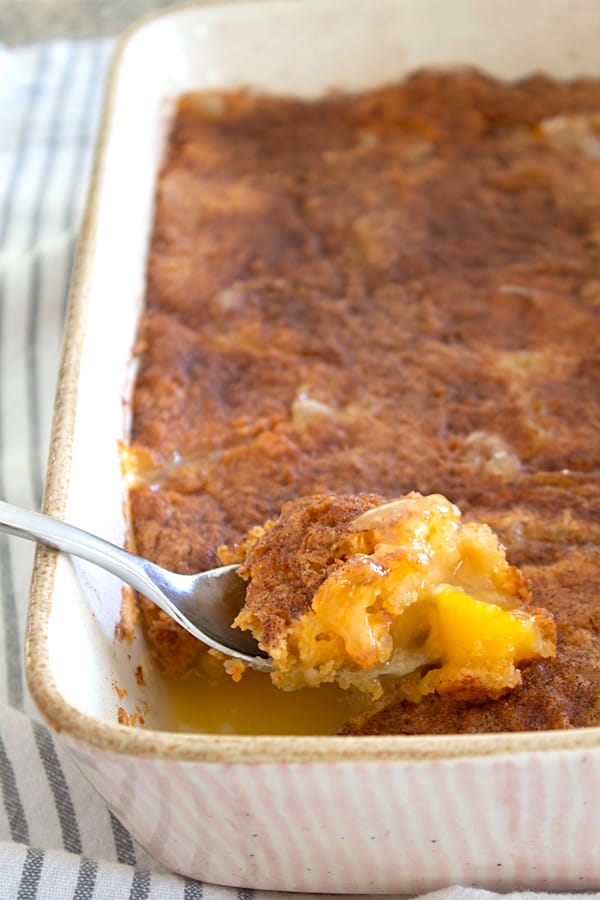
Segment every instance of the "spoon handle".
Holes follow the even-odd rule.
[[[37,512],[21,508],[0,500],[0,531],[45,544],[53,548],[84,559],[110,572],[137,590],[150,596],[161,606],[157,592],[146,570],[152,568],[152,564],[105,540],[76,527]]]
[[[27,510],[0,500],[0,531],[45,544],[51,547],[86,560],[113,574],[151,600],[171,618],[201,641],[225,654],[241,658],[257,668],[270,670],[270,662],[259,653],[255,640],[244,633],[230,637],[231,625],[234,617],[229,600],[238,603],[242,582],[237,575],[237,566],[230,565],[191,576],[172,573],[101,538],[76,527],[34,511]]]

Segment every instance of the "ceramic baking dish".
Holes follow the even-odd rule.
[[[26,665],[30,689],[40,710],[94,786],[142,844],[165,866],[198,879],[241,887],[326,892],[420,892],[459,882],[497,889],[587,889],[600,887],[600,729],[534,734],[366,738],[216,736],[165,732],[162,689],[139,632],[129,641],[117,640],[123,586],[94,568],[40,548],[36,558],[29,615]],[[499,77],[516,78],[540,70],[561,78],[600,74],[600,6],[593,0],[361,0],[274,0],[181,7],[159,14],[127,33],[119,44],[110,77],[88,207],[74,273],[47,482],[46,511],[121,543],[127,532],[118,442],[126,439],[133,339],[144,292],[144,270],[156,178],[175,96],[192,88],[250,86],[260,90],[314,97],[330,89],[358,90],[397,78],[418,67],[474,64]],[[142,685],[134,674],[141,663],[147,675]],[[117,724],[120,716],[136,722],[134,728]]]

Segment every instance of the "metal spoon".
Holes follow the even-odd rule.
[[[175,574],[90,533],[42,514],[15,506],[0,500],[0,531],[35,541],[84,559],[110,572],[151,600],[162,610],[190,633],[209,646],[233,657],[241,659],[253,667],[267,671],[271,669],[271,661],[260,651],[256,642],[249,632],[233,629],[231,625],[243,602],[246,584],[238,574],[235,564],[192,575]]]

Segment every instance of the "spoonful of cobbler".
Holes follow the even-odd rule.
[[[412,493],[389,502],[377,495],[348,496],[332,494],[297,499],[285,505],[279,519],[262,530],[254,529],[236,552],[220,551],[223,561],[241,563],[240,573],[248,582],[245,602],[233,625],[250,631],[274,664],[271,678],[278,687],[288,689],[334,681],[345,687],[354,686],[376,698],[382,693],[381,675],[393,675],[401,679],[401,688],[408,700],[417,701],[428,693],[450,694],[472,700],[497,698],[521,684],[521,665],[555,654],[555,624],[548,610],[533,607],[529,587],[520,571],[508,563],[503,546],[488,525],[462,521],[460,510],[443,496]],[[229,669],[235,678],[241,674],[239,665],[231,662]]]
[[[234,548],[220,548],[223,567],[194,575],[175,574],[71,525],[0,501],[0,530],[43,543],[101,566],[129,584],[206,645],[228,657],[224,666],[237,681],[247,666],[270,671],[274,684],[287,691],[334,681],[344,687],[353,686],[377,699],[382,692],[381,676],[394,675],[407,699],[415,702],[428,693],[450,694],[472,700],[496,698],[521,684],[520,666],[555,654],[556,637],[553,619],[545,609],[534,607],[528,585],[520,571],[508,563],[504,549],[488,525],[462,522],[460,511],[443,496],[412,493],[391,501],[374,494],[348,495],[326,494],[300,498],[285,504],[278,520],[254,529]]]

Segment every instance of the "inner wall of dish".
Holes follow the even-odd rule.
[[[81,361],[67,511],[68,520],[120,544],[127,535],[126,499],[119,461],[119,442],[128,439],[128,403],[133,377],[132,358],[138,317],[143,303],[145,266],[157,174],[168,134],[174,98],[191,89],[248,86],[259,91],[315,98],[332,89],[356,91],[394,80],[422,66],[476,65],[494,76],[513,79],[541,71],[560,78],[600,75],[600,57],[597,52],[597,0],[575,0],[567,9],[562,0],[547,0],[540,18],[540,0],[379,0],[374,16],[372,0],[305,0],[295,3],[273,1],[266,4],[248,3],[183,10],[153,20],[130,39],[118,64],[91,205],[95,224],[80,261],[88,268],[78,301],[87,304],[86,333]],[[57,568],[49,633],[50,664],[59,690],[68,702],[92,715],[114,722],[119,710],[143,717],[145,726],[159,727],[166,722],[161,683],[138,628],[129,641],[114,639],[122,608],[122,584],[93,567],[61,559]]]

